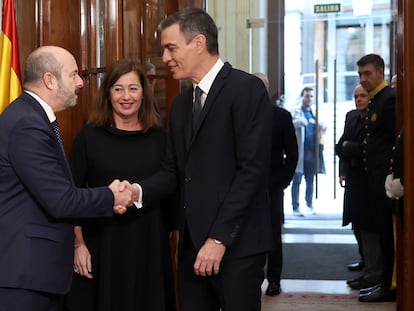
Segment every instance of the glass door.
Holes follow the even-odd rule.
[[[326,131],[321,139],[324,146],[323,152],[326,168],[326,175],[318,175],[315,194],[317,198],[323,199],[324,202],[343,198],[342,189],[337,187],[338,183],[337,159],[334,154],[334,145],[342,134],[346,112],[355,108],[353,98],[353,90],[359,82],[357,71],[356,61],[362,56],[369,53],[375,53],[381,55],[384,59],[386,64],[385,77],[390,80],[390,44],[391,33],[390,26],[392,17],[389,0],[350,1],[352,0],[334,1],[328,4],[324,1],[285,1],[285,51],[284,55],[285,75],[285,89],[286,109],[292,109],[300,100],[299,96],[301,89],[305,86],[309,86],[315,89],[316,94],[314,108],[318,121],[326,126]],[[342,204],[332,204],[341,208]]]

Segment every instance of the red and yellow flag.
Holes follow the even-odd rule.
[[[20,64],[19,61],[19,55],[17,31],[14,4],[14,0],[3,0],[2,11],[2,29],[0,37],[0,113],[5,109],[7,105],[21,94],[22,89]]]

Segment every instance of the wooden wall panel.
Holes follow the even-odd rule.
[[[22,75],[26,59],[29,54],[33,50],[38,46],[38,42],[39,36],[38,34],[36,20],[37,20],[36,9],[36,0],[15,0],[16,21],[17,25],[18,36],[19,46],[19,53],[21,69]]]
[[[107,14],[105,23],[106,45],[107,46],[106,57],[107,65],[123,57],[123,43],[122,41],[123,37],[122,33],[123,29],[122,27],[123,23],[123,9],[121,0],[106,0]],[[141,4],[137,3],[138,7]]]
[[[180,9],[188,7],[192,7],[205,8],[205,1],[203,0],[179,0],[178,3],[179,10]]]
[[[41,0],[39,3],[41,30],[40,41],[40,45],[55,45],[63,47],[72,53],[77,61],[80,70],[81,51],[80,46],[80,0],[63,1]],[[62,130],[62,138],[64,142],[66,154],[70,153],[73,139],[82,125],[83,121],[84,107],[79,99],[78,104],[75,108],[58,113],[57,117],[60,123]]]

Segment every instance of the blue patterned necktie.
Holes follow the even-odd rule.
[[[58,120],[56,120],[51,123],[51,124],[56,137],[59,144],[63,153],[65,154],[64,149],[63,143],[62,139],[59,125],[57,121]]]
[[[195,92],[193,106],[193,129],[195,129],[195,125],[200,114],[202,109],[201,96],[203,93],[203,91],[197,86],[196,85]]]

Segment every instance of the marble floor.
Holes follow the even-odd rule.
[[[269,311],[340,311],[344,310],[367,311],[371,310],[380,311],[387,311],[396,310],[396,304],[388,302],[384,303],[362,303],[358,302],[358,295],[359,291],[350,289],[347,285],[345,280],[282,280],[281,284],[282,290],[281,295],[271,297],[263,295],[262,302],[262,311]],[[304,217],[293,216],[290,210],[289,195],[285,199],[285,228],[306,228],[321,229],[323,234],[286,234],[282,238],[284,243],[356,243],[354,236],[351,234],[324,234],[323,229],[336,229],[341,228],[342,199],[321,199],[315,200],[315,216],[303,209]],[[264,281],[262,288],[263,294],[267,285],[267,281]],[[317,217],[318,214],[323,217]]]

